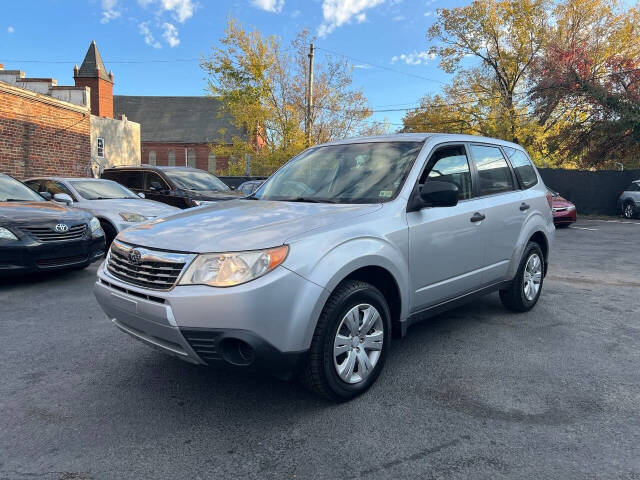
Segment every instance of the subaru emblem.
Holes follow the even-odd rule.
[[[129,251],[128,256],[129,261],[133,264],[138,264],[142,260],[142,256],[141,252],[135,249],[133,249]]]
[[[61,233],[69,232],[68,231],[69,229],[68,225],[64,224],[60,223],[62,224],[57,224],[55,227],[55,231]]]

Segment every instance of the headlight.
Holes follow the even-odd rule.
[[[272,270],[284,261],[288,253],[288,246],[284,245],[276,248],[264,250],[240,252],[211,254],[201,254],[192,262],[179,282],[180,285],[190,285],[199,284],[217,287],[227,287],[245,283],[260,277]]]
[[[124,212],[120,212],[119,214],[122,219],[127,222],[134,223],[138,223],[146,220],[148,219],[144,216],[140,214],[136,213]]]
[[[91,231],[92,237],[99,237],[104,235],[104,233],[101,227],[99,220],[95,217],[93,217],[89,222],[89,226]]]
[[[576,209],[575,205],[570,205],[572,206],[568,206],[567,209],[568,211],[572,211]]]
[[[0,239],[15,240],[17,240],[17,238],[11,231],[6,228],[2,227],[0,227]]]

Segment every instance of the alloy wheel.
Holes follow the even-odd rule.
[[[533,301],[536,297],[540,289],[542,278],[542,262],[538,254],[534,253],[528,259],[524,269],[523,290],[525,298],[529,301]]]
[[[634,209],[632,205],[633,204],[627,203],[624,207],[624,216],[627,218],[632,218],[634,213]]]
[[[349,310],[343,318],[337,330],[334,342],[333,354],[334,358],[334,366],[339,377],[346,383],[353,384],[361,382],[371,374],[379,360],[383,346],[384,330],[384,323],[380,314],[376,308],[369,304],[359,304]]]

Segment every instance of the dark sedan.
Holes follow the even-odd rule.
[[[104,170],[100,177],[115,181],[136,192],[144,194],[145,198],[161,202],[184,209],[244,197],[243,193],[231,190],[225,183],[215,176],[205,171],[191,167],[157,166],[142,165],[135,167],[117,167]]]
[[[98,219],[83,211],[70,209],[55,202],[49,201],[14,178],[0,172],[0,277],[16,272],[33,272],[67,268],[83,268],[104,255],[105,247],[105,238]]]

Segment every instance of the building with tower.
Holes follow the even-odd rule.
[[[0,63],[0,172],[8,173],[20,179],[32,176],[96,176],[104,168],[117,165],[140,165],[140,125],[127,119],[124,115],[114,118],[113,105],[114,76],[112,72],[107,73],[96,44],[92,42],[80,67],[73,68],[74,86],[60,86],[55,78],[29,78],[20,70],[6,69]]]

